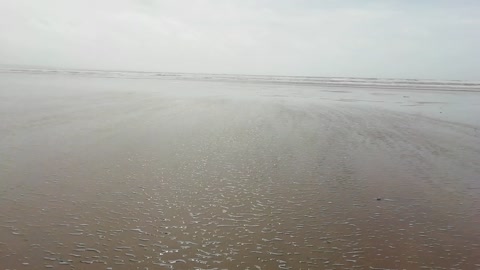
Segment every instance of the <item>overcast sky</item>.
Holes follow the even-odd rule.
[[[480,80],[480,1],[404,0],[395,1],[383,0],[374,1],[362,0],[258,0],[254,1],[242,0],[13,0],[0,0],[0,64],[34,65],[73,68],[157,71],[293,75],[459,79]]]

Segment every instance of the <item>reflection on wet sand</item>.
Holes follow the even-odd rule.
[[[478,176],[480,172],[480,139],[474,125],[456,123],[401,111],[386,110],[375,102],[363,102],[355,97],[349,102],[336,101],[350,94],[324,91],[320,88],[305,93],[303,86],[289,86],[278,90],[265,84],[239,85],[232,83],[166,81],[158,82],[140,82],[135,80],[68,78],[48,80],[11,74],[8,87],[17,89],[15,93],[2,89],[1,139],[0,240],[0,269],[360,269],[480,269],[480,201]],[[372,95],[368,95],[391,99],[391,95]],[[404,93],[399,92],[398,100],[403,100]]]

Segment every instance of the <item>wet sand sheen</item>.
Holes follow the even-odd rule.
[[[349,92],[330,91],[326,88],[232,83],[75,78],[66,76],[25,76],[9,74],[1,84],[1,160],[0,265],[2,269],[73,269],[204,269],[422,269],[475,269],[480,267],[479,191],[480,159],[480,139],[475,125],[452,122],[402,111],[388,110],[378,104],[392,99],[391,95],[382,95],[380,90],[358,90],[375,97],[375,102],[345,101]],[[405,102],[402,90],[388,90],[399,97],[393,102]]]

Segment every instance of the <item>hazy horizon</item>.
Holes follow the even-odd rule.
[[[480,3],[473,1],[370,1],[360,3],[355,1],[241,1],[136,1],[130,0],[93,2],[85,1],[61,1],[51,0],[39,2],[21,0],[0,2],[0,14],[3,22],[0,26],[0,65],[32,66],[71,69],[122,70],[127,71],[297,76],[425,79],[480,81],[480,50]]]
[[[39,70],[44,69],[48,70],[83,71],[116,72],[149,73],[154,74],[158,73],[165,74],[186,74],[197,75],[240,76],[277,77],[320,78],[335,78],[344,79],[387,80],[400,80],[431,81],[436,81],[440,82],[444,81],[472,83],[479,84],[480,80],[456,79],[441,79],[423,78],[401,77],[370,77],[348,76],[329,76],[307,75],[270,74],[257,74],[235,73],[228,73],[188,72],[172,71],[150,70],[139,70],[117,69],[88,68],[78,67],[63,67],[53,66],[31,65],[5,64],[0,63],[0,69],[4,68],[7,70],[11,69],[28,70]]]

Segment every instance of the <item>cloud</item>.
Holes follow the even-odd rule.
[[[479,79],[480,63],[472,59],[480,59],[480,20],[480,5],[473,1],[352,1],[265,0],[261,1],[207,0],[178,1],[156,0],[131,0],[75,1],[49,0],[37,1],[0,1],[0,62],[14,64],[88,68],[192,72],[334,76],[401,77],[452,79]]]

